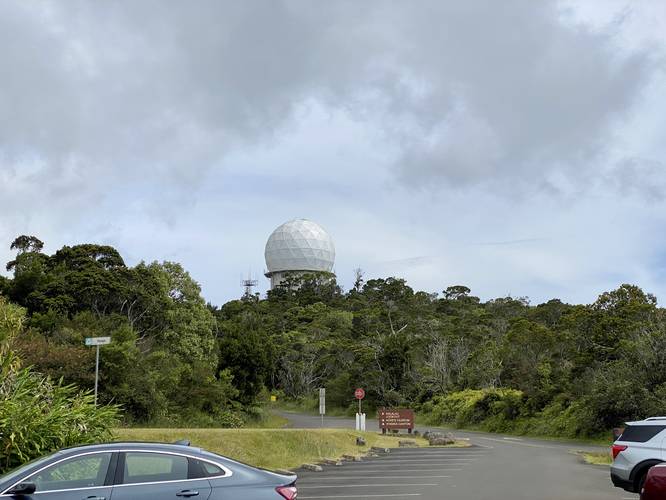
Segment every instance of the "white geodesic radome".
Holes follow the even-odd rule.
[[[267,241],[265,251],[265,259],[269,274],[284,271],[321,271],[332,272],[335,258],[335,250],[333,242],[328,233],[320,226],[314,222],[304,219],[297,219],[287,222],[275,229]]]

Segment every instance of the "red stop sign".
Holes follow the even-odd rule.
[[[365,395],[365,393],[364,389],[360,388],[357,388],[354,394],[356,399],[360,400],[364,399]]]

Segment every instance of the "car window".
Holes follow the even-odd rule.
[[[212,463],[201,460],[190,458],[190,472],[189,477],[191,478],[212,477],[225,475],[226,473],[222,468]]]
[[[203,464],[204,469],[208,477],[215,476],[223,475],[226,473],[221,468],[216,465],[213,464],[208,462],[202,462]]]
[[[184,480],[188,478],[188,461],[187,457],[176,455],[157,453],[129,452],[125,454],[125,461],[123,477],[123,484],[134,484],[139,483]]]
[[[620,441],[635,442],[647,442],[663,430],[666,429],[666,426],[662,425],[636,425],[632,426],[627,426],[619,439]]]
[[[81,456],[66,460],[47,468],[40,472],[30,477],[29,481],[35,483],[37,492],[103,486],[105,481],[106,476],[112,453],[101,453]]]
[[[0,483],[9,483],[15,479],[20,477],[24,474],[31,469],[39,468],[39,466],[53,459],[53,455],[48,456],[35,459],[16,467],[5,474],[0,476]]]

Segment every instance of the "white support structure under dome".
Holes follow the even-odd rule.
[[[268,271],[265,275],[271,279],[271,289],[280,284],[288,273],[316,272],[332,272],[335,258],[335,250],[333,242],[328,233],[320,226],[314,222],[304,219],[296,219],[280,225],[270,236],[265,247],[265,258]]]

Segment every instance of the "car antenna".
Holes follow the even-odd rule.
[[[188,446],[192,445],[191,444],[190,440],[184,439],[180,440],[179,440],[173,443],[175,445]]]

